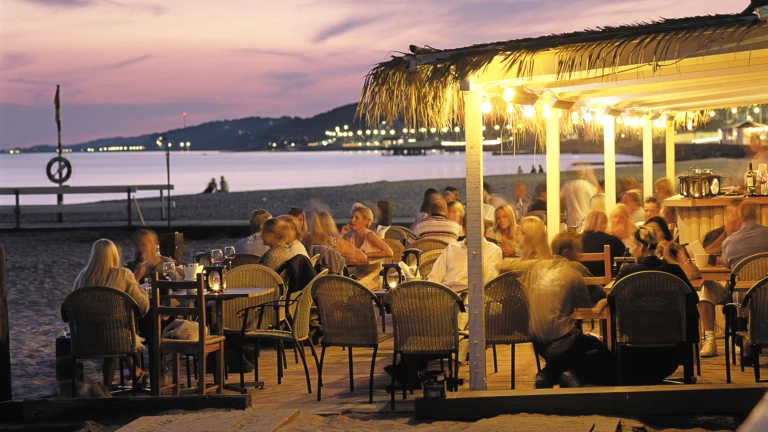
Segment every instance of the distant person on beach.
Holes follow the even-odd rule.
[[[305,247],[299,239],[301,228],[298,218],[287,214],[276,217],[285,221],[288,223],[288,228],[285,239],[285,243],[291,253],[292,257],[296,255],[306,255],[309,259],[308,253]]]
[[[261,234],[264,244],[270,248],[261,257],[259,263],[273,270],[277,270],[282,265],[293,257],[285,242],[291,229],[290,224],[283,219],[277,218],[270,218],[262,223]]]
[[[532,165],[532,167],[530,173],[533,174],[537,172],[536,169],[535,165]]]
[[[133,234],[131,240],[134,256],[134,260],[128,263],[127,266],[134,274],[136,281],[140,283],[143,278],[147,277],[156,272],[162,275],[164,262],[175,262],[172,258],[159,255],[159,240],[157,235],[154,231],[147,229],[140,229]],[[180,271],[183,276],[183,269],[179,268],[177,271],[177,277]]]
[[[541,164],[539,164],[538,172],[540,173],[544,173],[544,170]]]
[[[429,188],[425,190],[421,207],[417,212],[415,216],[415,221],[418,221],[429,216],[429,208],[432,202],[438,199],[442,199],[442,197],[435,188]]]
[[[459,192],[457,188],[451,186],[447,186],[444,190],[444,192],[450,192],[453,194],[455,202],[456,201],[461,201]]]
[[[373,221],[373,212],[363,204],[355,203],[350,213],[350,222],[342,228],[340,233],[343,240],[353,247],[351,251],[340,250],[348,264],[356,264],[352,272],[358,279],[359,283],[371,290],[375,290],[381,287],[381,280],[382,258],[392,257],[393,253],[390,247],[372,231],[369,229]]]
[[[136,302],[140,316],[144,316],[149,311],[149,301],[147,296],[140,287],[131,271],[120,267],[120,257],[116,246],[110,239],[100,239],[93,244],[90,257],[87,266],[77,275],[72,291],[89,286],[106,286],[128,294]],[[103,384],[110,389],[118,364],[118,358],[104,358],[103,363]],[[148,372],[135,365],[137,383],[146,379]],[[124,361],[129,370],[134,367],[132,358],[126,357]],[[138,338],[133,344],[140,345]]]
[[[215,178],[212,178],[205,190],[203,192],[204,194],[217,192],[217,184],[215,180]]]
[[[224,177],[225,176],[221,176],[220,179],[220,185],[219,192],[223,192],[225,193],[229,192],[229,187],[227,182]]]
[[[524,174],[524,172],[522,168],[523,167],[519,165],[518,167],[517,174],[520,175]]]
[[[272,217],[270,213],[263,209],[258,209],[251,212],[249,220],[251,235],[238,241],[235,246],[236,253],[251,253],[261,256],[270,248],[264,244],[261,234],[261,226],[263,222]]]

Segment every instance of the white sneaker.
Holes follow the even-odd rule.
[[[705,357],[712,357],[717,356],[717,347],[715,339],[705,339],[703,343],[702,348],[700,352],[700,357],[704,358]]]

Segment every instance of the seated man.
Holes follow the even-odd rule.
[[[454,221],[447,219],[447,204],[444,200],[440,199],[431,203],[429,216],[418,221],[410,228],[412,232],[408,239],[407,243],[410,244],[417,240],[427,238],[441,240],[449,244],[455,242],[461,234],[461,227]]]
[[[616,363],[613,355],[600,340],[592,336],[583,334],[579,324],[572,316],[574,308],[588,308],[592,306],[587,288],[579,271],[574,269],[569,260],[555,259],[516,260],[508,258],[501,263],[501,271],[511,271],[517,273],[518,279],[524,288],[529,305],[529,334],[533,340],[534,346],[538,354],[545,358],[546,366],[536,375],[535,388],[551,388],[557,382],[563,387],[576,387],[586,384],[610,385],[614,383],[616,375]],[[599,311],[606,307],[607,301],[601,300],[594,310]]]
[[[644,215],[645,217],[644,209],[641,207],[643,204],[642,196],[638,190],[634,189],[625,192],[622,196],[621,202],[629,207],[631,213],[630,218],[632,224],[635,224],[644,222]]]
[[[163,264],[166,262],[174,262],[173,258],[160,256],[159,241],[158,236],[154,231],[147,229],[140,229],[132,235],[131,240],[134,256],[134,260],[127,263],[126,267],[132,271],[137,282],[142,284],[142,279],[156,272],[163,275]],[[184,276],[183,267],[176,268],[176,280],[183,280]]]
[[[652,217],[656,216],[660,216],[661,205],[657,198],[649,196],[645,198],[643,205],[644,215],[644,221],[648,221]]]
[[[554,255],[552,260],[563,260],[568,261],[570,266],[584,277],[594,277],[587,268],[577,260],[578,256],[582,251],[581,237],[577,234],[569,232],[564,232],[556,235],[552,241],[551,246]],[[599,285],[589,284],[587,287],[591,303],[596,304],[601,300],[606,299],[606,291]]]
[[[532,203],[528,209],[528,213],[535,211],[547,211],[547,193],[546,184],[542,183],[536,185],[534,192],[535,201]]]
[[[723,236],[721,258],[722,264],[729,268],[733,268],[741,260],[751,255],[762,252],[768,252],[768,227],[762,227],[756,223],[757,215],[757,206],[751,202],[739,200],[734,200],[727,206],[724,216],[724,227],[722,235],[713,240],[716,244]],[[726,288],[721,284],[714,282],[706,282],[699,293],[698,308],[705,337],[700,354],[701,357],[711,357],[717,355],[714,330],[715,304],[724,304],[730,301]],[[705,246],[705,250],[717,252],[711,245]],[[708,234],[705,238],[715,236]]]
[[[250,227],[252,234],[247,237],[242,239],[236,243],[235,248],[236,252],[241,253],[251,253],[261,256],[268,250],[268,246],[265,245],[261,236],[261,226],[263,222],[272,217],[269,212],[263,209],[258,209],[250,213]]]

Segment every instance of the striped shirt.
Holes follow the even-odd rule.
[[[444,216],[437,215],[430,216],[416,222],[411,228],[412,232],[408,239],[408,244],[421,239],[434,239],[441,240],[449,244],[456,242],[461,234],[461,228],[456,222],[446,219]]]

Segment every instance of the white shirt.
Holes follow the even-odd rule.
[[[435,262],[429,275],[427,280],[442,284],[456,291],[465,291],[468,287],[467,247],[465,241],[460,241],[449,244]],[[483,240],[483,284],[488,282],[498,275],[496,268],[496,264],[502,259],[502,251],[498,246],[484,239]]]
[[[597,187],[584,179],[577,179],[566,182],[563,186],[560,192],[560,196],[564,199],[567,212],[566,219],[567,226],[575,226],[577,222],[583,220],[591,207],[591,199],[598,191]]]
[[[250,253],[258,255],[264,255],[269,248],[269,246],[264,245],[261,234],[253,234],[250,236],[245,238],[238,241],[235,247],[236,252],[241,253]]]
[[[292,256],[301,255],[307,256],[309,259],[309,256],[305,247],[302,243],[297,240],[294,240],[293,242],[288,245],[287,245],[290,252]]]
[[[644,210],[643,208],[639,208],[630,214],[630,219],[633,224],[641,223],[645,223],[645,217]]]

